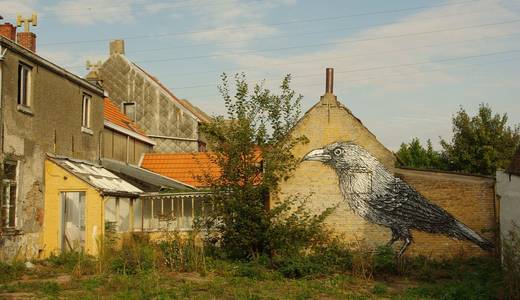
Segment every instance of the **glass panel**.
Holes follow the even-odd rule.
[[[194,214],[195,218],[200,217],[202,216],[202,212],[203,198],[201,197],[194,197]]]
[[[9,194],[10,192],[9,199],[9,219],[8,226],[11,227],[15,227],[16,211],[16,185],[12,184],[11,183]]]
[[[142,203],[141,199],[138,198],[133,200],[133,230],[136,231],[141,231],[142,229],[142,220],[143,222],[142,215]]]
[[[119,219],[119,231],[124,232],[125,232],[129,231],[130,221],[130,199],[128,198],[119,198],[119,203],[118,207],[119,209],[118,213]]]
[[[63,210],[64,214],[63,219],[64,224],[63,225],[64,232],[62,249],[68,250],[72,250],[84,247],[85,235],[85,192],[68,192],[62,193],[63,205]]]
[[[193,219],[192,214],[193,210],[192,203],[192,198],[184,198],[183,201],[183,222],[182,227],[186,229],[191,228],[192,228]]]
[[[179,228],[182,221],[182,198],[174,198],[174,214],[175,220],[174,225],[177,230]]]
[[[4,171],[5,179],[14,180],[16,180],[16,176],[17,164],[16,162],[5,162],[4,165]]]
[[[116,204],[116,200],[114,197],[110,197],[105,201],[104,210],[105,230],[109,231],[116,231],[117,229],[117,217]]]
[[[173,217],[173,213],[172,200],[170,199],[163,199],[163,213],[164,217],[171,221],[171,220]]]
[[[144,230],[147,230],[154,229],[152,217],[152,200],[150,199],[146,199],[142,201],[143,209],[143,224]]]

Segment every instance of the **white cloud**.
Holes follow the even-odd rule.
[[[19,13],[24,17],[30,17],[31,14],[35,12],[34,6],[36,1],[30,0],[17,0],[15,1],[0,1],[0,7],[1,9],[0,14],[4,17],[3,21],[8,22],[14,24],[16,21],[16,17]]]
[[[115,0],[65,0],[51,7],[47,7],[46,11],[49,14],[56,15],[63,23],[79,25],[90,25],[100,23],[106,23],[110,24],[115,23],[126,23],[134,20],[133,10],[132,7],[133,1]]]
[[[295,0],[275,0],[252,2],[243,2],[239,0],[233,0],[222,3],[204,4],[200,0],[198,5],[192,10],[196,17],[198,16],[200,26],[193,31],[201,30],[199,32],[191,34],[190,38],[196,41],[208,41],[217,42],[220,44],[232,43],[239,46],[246,46],[251,40],[274,35],[278,33],[277,28],[264,24],[265,14],[271,9],[281,6],[285,6],[294,5]]]
[[[422,32],[435,31],[441,29],[454,29],[518,18],[519,14],[500,5],[499,1],[483,1],[465,5],[457,5],[432,8],[402,19],[395,23],[366,29],[345,39],[334,40],[334,44],[315,51],[302,54],[279,56],[273,56],[262,54],[244,54],[226,57],[248,71],[248,75],[261,76],[252,80],[268,77],[279,78],[281,74],[291,73],[295,79],[293,86],[307,96],[316,98],[322,90],[315,87],[323,85],[322,78],[325,67],[334,67],[336,71],[336,86],[365,87],[372,92],[382,94],[392,91],[403,91],[432,85],[464,80],[450,71],[450,66],[472,61],[450,61],[426,64],[420,62],[437,61],[455,57],[461,57],[501,51],[518,48],[520,43],[518,39],[485,39],[518,32],[518,23],[446,31],[427,34],[412,34]],[[396,79],[402,78],[399,74],[407,75],[405,81]],[[403,65],[408,66],[380,68],[386,66]],[[462,43],[465,39],[473,42]],[[401,37],[394,36],[409,34]]]

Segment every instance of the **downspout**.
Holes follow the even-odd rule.
[[[4,49],[0,44],[0,162],[4,161],[4,120],[3,99],[3,64],[5,57],[7,49]],[[3,186],[4,173],[3,166],[3,162],[0,168],[0,180]],[[0,199],[3,199],[4,195],[3,194],[4,190],[2,187],[0,190]],[[1,228],[0,230],[0,236],[2,235]]]
[[[0,135],[1,133],[0,142],[0,149],[2,153],[2,157],[3,155],[4,143],[4,121],[3,100],[3,64],[5,57],[7,49],[3,48],[0,44]]]

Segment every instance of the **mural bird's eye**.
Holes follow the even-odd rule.
[[[340,148],[335,148],[337,149],[333,149],[335,150],[333,151],[334,155],[338,156],[342,154],[343,150]]]

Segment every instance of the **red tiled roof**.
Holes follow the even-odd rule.
[[[166,154],[158,153],[146,153],[141,164],[141,167],[170,178],[197,187],[202,187],[207,186],[198,178],[208,174],[216,177],[220,176],[220,168],[211,160],[212,154],[207,152],[197,152],[195,153],[170,153]]]
[[[153,81],[157,84],[165,91],[176,101],[182,106],[192,113],[193,114],[202,122],[207,123],[211,121],[211,117],[197,107],[193,105],[188,101],[184,99],[180,99],[178,98],[164,85],[155,77],[136,64],[134,63],[132,64],[140,70]]]
[[[128,116],[121,112],[116,104],[110,99],[105,97],[104,100],[104,119],[114,124],[144,136],[146,136],[143,130],[139,128],[137,124],[131,120]]]

